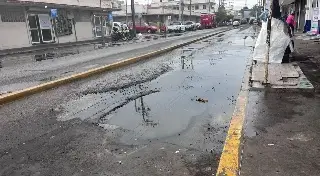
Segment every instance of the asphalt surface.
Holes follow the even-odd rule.
[[[136,56],[144,54],[173,45],[214,32],[225,30],[228,28],[224,27],[215,29],[203,30],[192,32],[184,33],[180,36],[176,36],[165,38],[159,38],[155,41],[153,38],[147,39],[143,36],[141,40],[126,42],[119,42],[106,48],[99,49],[99,46],[91,45],[86,45],[78,47],[69,48],[50,51],[19,55],[11,55],[0,58],[1,65],[0,70],[0,94],[3,94],[33,86],[84,71],[104,65]]]
[[[245,28],[231,30],[220,35],[190,45],[150,60],[88,79],[70,84],[5,105],[0,108],[0,171],[0,175],[83,175],[138,176],[175,175],[210,176],[216,171],[236,99],[240,89],[246,66],[247,59],[251,56],[255,33],[252,28]],[[109,62],[107,58],[82,63],[99,64],[99,61]],[[73,67],[79,71],[82,67]]]

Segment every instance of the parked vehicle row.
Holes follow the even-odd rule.
[[[211,28],[215,27],[214,19],[213,16],[210,16],[211,21],[206,19],[202,18],[201,22],[197,23],[190,21],[182,22],[178,21],[172,22],[167,26],[163,24],[159,23],[158,24],[150,22],[150,23],[141,22],[137,22],[135,25],[135,29],[137,33],[155,33],[159,31],[162,33],[166,32],[171,33],[171,32],[175,32],[179,33],[187,31],[193,31],[202,29],[207,28]],[[118,35],[125,30],[132,30],[133,26],[132,22],[127,23],[129,24],[124,24],[120,22],[113,22],[112,27],[112,33],[118,34],[114,36],[114,40],[120,38],[127,39]],[[126,37],[129,38],[131,37]]]

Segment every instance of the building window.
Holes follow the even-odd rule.
[[[179,7],[173,7],[174,10],[179,10]]]
[[[203,9],[206,9],[206,5],[203,5]]]
[[[188,6],[188,10],[192,9],[190,8],[192,7]]]
[[[198,10],[199,9],[199,5],[196,5],[195,8],[195,10]]]

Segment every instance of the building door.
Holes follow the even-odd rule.
[[[39,27],[38,16],[33,14],[32,14],[28,15],[29,32],[31,36],[31,40],[32,44],[35,44],[40,43],[40,38]]]
[[[40,33],[42,42],[45,43],[49,43],[53,42],[52,25],[50,17],[48,14],[38,14],[39,24]]]
[[[101,37],[102,36],[101,33],[102,35],[101,26],[101,22],[100,18],[101,20],[100,16],[94,16],[94,25],[95,37]]]
[[[47,14],[29,14],[28,17],[29,30],[32,44],[46,43],[50,43],[54,41],[53,39],[52,28],[51,20],[49,15]]]
[[[93,22],[94,26],[94,30],[93,28],[95,34],[95,38],[96,37],[98,38],[102,36],[101,23],[102,23],[104,34],[105,37],[107,35],[107,31],[106,27],[107,21],[105,15],[104,17],[103,15],[101,20],[101,16],[94,15]]]

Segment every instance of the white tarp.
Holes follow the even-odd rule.
[[[283,21],[273,18],[272,17],[271,26],[271,33],[270,46],[269,63],[281,63],[284,55],[284,53],[291,40],[289,35],[285,33],[285,30],[287,30],[287,27],[285,26]],[[267,45],[266,41],[267,37],[267,22],[263,22],[261,30],[256,42],[253,56],[253,60],[256,60],[260,62],[266,62]]]

